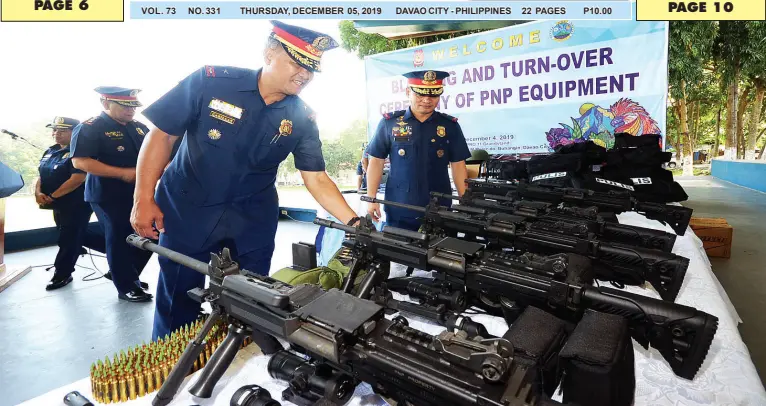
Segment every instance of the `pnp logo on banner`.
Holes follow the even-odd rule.
[[[5,22],[124,22],[124,0],[2,0],[0,8],[0,21]]]

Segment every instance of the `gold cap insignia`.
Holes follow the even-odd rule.
[[[437,151],[437,155],[440,159],[441,158],[444,156],[444,150],[441,150],[441,149]]]
[[[136,95],[140,92],[137,90],[133,90],[130,92],[130,96],[133,97],[138,96]]]
[[[55,122],[57,124],[63,124],[64,122],[64,118],[62,117],[56,117]]]
[[[446,135],[446,130],[444,126],[437,126],[437,135],[440,137],[445,137]]]
[[[426,71],[424,75],[423,83],[427,85],[431,85],[436,83],[436,73],[433,71]]]
[[[281,136],[287,136],[291,134],[292,130],[293,124],[291,120],[283,119],[280,124],[279,131]]]
[[[320,51],[323,51],[328,50],[327,49],[330,44],[330,39],[324,36],[320,36],[313,40],[312,46],[316,48],[316,49]]]
[[[217,140],[221,138],[221,134],[222,135],[220,131],[216,129],[210,129],[207,134],[209,138],[213,140]]]
[[[404,156],[405,155],[405,151],[404,149],[400,149],[399,148],[398,153],[400,156]]]
[[[117,151],[122,152],[125,150],[124,146],[118,146],[117,149]]]

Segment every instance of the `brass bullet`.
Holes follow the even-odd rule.
[[[118,381],[119,383],[119,398],[121,402],[124,402],[128,400],[127,389],[127,384],[124,375],[121,375]]]
[[[152,368],[153,376],[154,374],[156,388],[159,389],[162,385],[164,382],[162,378],[161,372],[157,364]]]
[[[127,377],[126,381],[128,389],[128,395],[130,400],[132,400],[136,399],[137,395],[136,386],[136,379],[135,379],[133,374],[132,373]]]
[[[137,376],[136,383],[139,397],[143,397],[145,394],[145,383],[143,371],[140,365],[138,366],[137,367]]]
[[[155,391],[154,381],[154,377],[153,377],[151,368],[149,367],[148,363],[144,363],[144,378],[147,388],[147,393],[151,393]]]
[[[119,395],[118,382],[116,378],[112,377],[110,380],[111,393],[110,396],[111,401],[115,403],[119,402]]]

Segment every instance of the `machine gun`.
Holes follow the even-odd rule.
[[[331,368],[331,373],[322,374],[325,380],[306,382],[299,373],[290,383],[291,400],[311,404],[318,401],[337,405],[347,403],[359,380],[369,383],[376,391],[403,404],[442,405],[532,406],[539,403],[543,393],[536,386],[535,369],[514,360],[514,350],[509,341],[501,338],[476,338],[469,340],[462,335],[446,331],[437,336],[429,335],[409,327],[404,317],[390,321],[384,317],[384,307],[336,289],[325,291],[313,285],[291,286],[267,277],[249,273],[232,260],[227,247],[220,254],[211,254],[211,261],[207,264],[158,245],[136,235],[126,238],[130,245],[155,253],[210,277],[209,289],[191,289],[188,295],[196,301],[210,303],[212,312],[195,338],[191,341],[154,399],[153,405],[167,405],[175,395],[200,353],[205,338],[214,325],[222,321],[229,324],[229,333],[189,390],[195,397],[208,398],[233,359],[245,336],[251,334],[265,354],[282,353],[285,349],[276,339],[287,341],[294,350],[299,350]]]
[[[589,258],[571,254],[543,257],[527,254],[519,256],[485,250],[482,244],[449,237],[428,238],[428,248],[398,242],[399,248],[408,248],[408,255],[397,256],[390,250],[386,239],[379,237],[383,233],[363,227],[353,227],[318,218],[313,223],[342,230],[353,237],[343,244],[353,245],[382,260],[392,261],[428,271],[436,271],[439,279],[464,292],[483,308],[490,310],[500,307],[510,324],[520,308],[531,304],[576,321],[587,308],[628,318],[632,337],[645,348],[650,346],[657,349],[678,376],[691,380],[704,361],[717,329],[718,319],[694,308],[608,288],[597,288],[579,281],[591,266]],[[361,222],[372,222],[368,217]]]
[[[559,208],[550,203],[527,200],[516,200],[503,196],[467,191],[461,196],[453,196],[445,193],[431,192],[431,196],[459,201],[461,205],[480,208],[490,213],[503,213],[517,215],[532,221],[555,223],[559,222],[580,225],[604,240],[667,252],[671,252],[677,235],[658,230],[621,224],[609,221],[599,214],[597,207],[583,208]]]
[[[642,214],[648,218],[656,220],[669,225],[679,235],[684,235],[690,221],[693,210],[682,206],[674,206],[658,203],[641,202],[632,197],[629,192],[612,191],[608,192],[598,192],[586,189],[570,188],[552,188],[530,185],[524,182],[514,183],[499,181],[486,181],[474,179],[466,180],[469,191],[501,195],[515,199],[535,200],[557,204],[573,205],[583,207],[595,206],[604,212],[609,212],[617,214],[629,211],[634,211]]]
[[[580,254],[595,260],[596,277],[621,283],[636,285],[648,281],[665,300],[674,301],[682,285],[689,262],[687,258],[661,251],[616,244],[600,241],[594,237],[585,224],[560,222],[527,221],[524,217],[502,213],[488,213],[483,209],[458,205],[449,208],[438,205],[438,199],[434,198],[428,206],[424,207],[361,196],[362,200],[416,211],[424,214],[423,222],[427,233],[446,235],[446,232],[454,233],[464,233],[467,238],[480,238],[483,242],[503,248],[511,248],[539,253],[547,253],[552,254],[564,252]]]

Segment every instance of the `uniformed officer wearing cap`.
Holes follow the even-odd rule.
[[[98,116],[87,120],[75,128],[72,141],[72,160],[75,167],[88,173],[85,191],[85,200],[90,203],[105,231],[107,259],[111,270],[111,278],[118,292],[118,299],[134,302],[151,301],[152,295],[144,291],[148,286],[139,281],[139,276],[151,256],[151,252],[138,249],[127,244],[126,239],[133,231],[130,222],[138,153],[149,127],[133,119],[136,108],[142,105],[137,98],[139,90],[112,86],[95,88],[100,95],[104,111]]]
[[[342,222],[355,224],[358,219],[326,172],[314,112],[297,96],[320,70],[322,53],[338,46],[333,39],[321,33],[273,21],[274,26],[264,53],[264,66],[257,70],[220,66],[205,66],[187,77],[142,113],[157,126],[148,136],[139,158],[137,184],[132,221],[135,231],[144,237],[159,237],[161,245],[208,263],[211,253],[228,246],[242,268],[257,274],[268,274],[273,250],[278,218],[278,198],[275,185],[278,166],[291,152],[308,190],[321,205]],[[188,297],[187,291],[204,285],[204,275],[160,257],[161,272],[158,286],[153,338],[160,337],[196,319],[201,305]],[[172,146],[180,136],[181,143],[176,156],[164,172]]]
[[[444,91],[443,80],[450,75],[445,71],[412,71],[404,75],[409,80],[406,92],[410,102],[409,109],[386,114],[379,124],[374,137],[367,149],[370,156],[367,173],[368,196],[374,197],[380,183],[385,159],[390,156],[390,170],[386,185],[385,199],[393,201],[422,206],[428,204],[431,191],[451,193],[448,168],[452,170],[453,181],[460,196],[465,190],[466,169],[465,159],[471,156],[460,126],[454,117],[435,111],[440,96]],[[386,225],[415,231],[419,228],[418,213],[402,208],[386,207]],[[368,213],[376,220],[380,219],[379,203],[368,203]],[[451,205],[450,199],[441,199],[441,205]]]
[[[55,273],[45,290],[53,290],[63,287],[72,282],[75,265],[83,245],[104,253],[104,235],[87,231],[92,210],[89,204],[84,201],[84,184],[86,176],[84,172],[73,167],[70,154],[70,145],[73,128],[80,123],[79,120],[66,117],[55,117],[52,123],[48,124],[45,128],[51,128],[55,144],[47,149],[40,160],[38,171],[40,176],[37,181],[35,197],[39,207],[52,210],[55,224],[59,232],[58,243],[59,250],[54,262]]]

